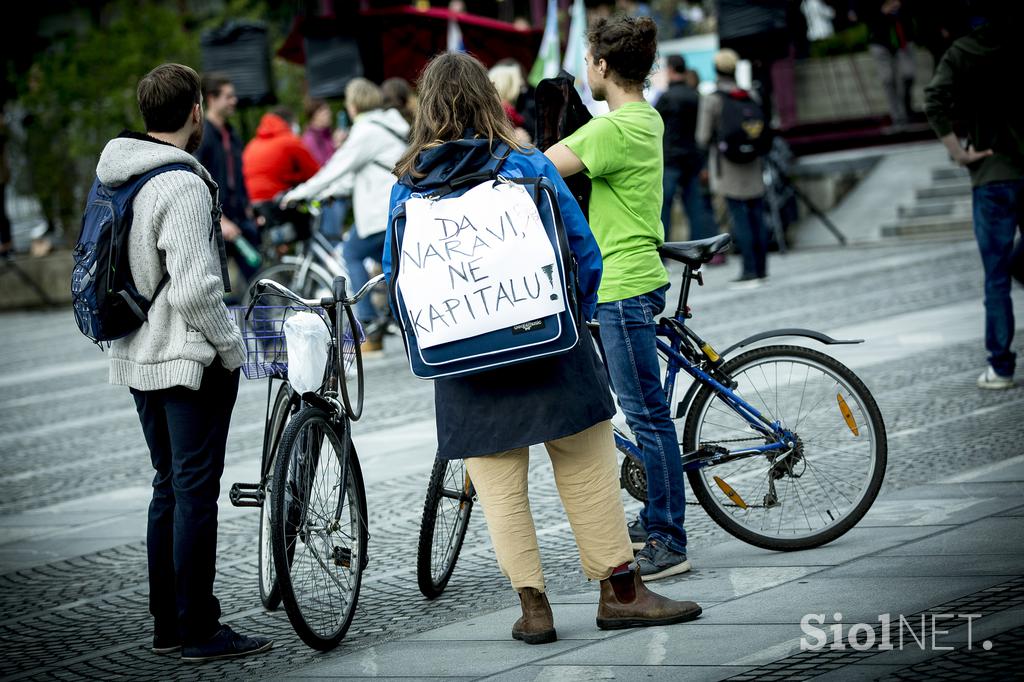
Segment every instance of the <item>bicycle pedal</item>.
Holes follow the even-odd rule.
[[[229,499],[232,505],[236,507],[261,507],[264,501],[265,495],[259,484],[247,483],[234,483],[229,492]]]
[[[342,547],[335,546],[332,553],[333,555],[333,560],[336,566],[347,568],[351,568],[351,561],[352,553],[350,549]]]

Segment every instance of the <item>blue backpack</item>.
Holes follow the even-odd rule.
[[[195,171],[183,162],[161,166],[136,177],[117,187],[107,187],[96,178],[89,193],[79,238],[73,252],[75,264],[72,273],[71,287],[72,301],[76,322],[81,332],[95,343],[108,342],[126,336],[140,327],[147,319],[152,302],[167,284],[169,276],[166,272],[154,291],[152,299],[148,299],[139,293],[129,268],[128,240],[133,218],[133,201],[143,185],[156,175],[175,170]]]
[[[582,318],[579,300],[576,262],[570,251],[553,184],[546,177],[506,178],[502,180],[524,187],[536,205],[545,233],[555,252],[554,267],[559,275],[560,293],[567,305],[563,311],[509,327],[426,348],[420,345],[416,330],[418,325],[407,307],[399,285],[399,278],[403,264],[401,255],[406,226],[405,203],[395,208],[389,224],[392,272],[389,284],[389,299],[400,325],[411,370],[415,376],[425,379],[435,379],[465,376],[568,352],[580,342],[579,325]],[[479,184],[498,181],[501,161],[508,152],[503,145],[496,149],[492,161],[476,172],[453,180],[445,187],[427,192],[429,198],[442,201],[460,196]]]

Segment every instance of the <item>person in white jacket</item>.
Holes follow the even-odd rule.
[[[388,219],[388,209],[391,190],[396,180],[391,170],[406,150],[409,125],[397,109],[383,109],[383,96],[379,87],[366,79],[356,77],[345,88],[346,108],[354,123],[345,142],[312,178],[287,193],[282,200],[284,204],[311,199],[321,199],[351,194],[354,207],[355,225],[343,245],[343,255],[350,278],[350,290],[355,291],[370,279],[364,264],[365,259],[381,260]],[[357,304],[356,314],[364,326],[377,318],[371,299],[366,297]],[[379,350],[381,341],[378,334],[371,334],[363,350]]]

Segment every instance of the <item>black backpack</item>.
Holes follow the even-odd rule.
[[[751,95],[748,91],[737,88],[729,92],[719,91],[715,94],[721,97],[722,107],[717,134],[717,149],[725,158],[734,163],[743,164],[752,162],[768,153],[771,147],[771,137],[762,107]]]

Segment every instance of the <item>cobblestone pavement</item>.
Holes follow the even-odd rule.
[[[371,452],[361,452],[367,474],[371,530],[370,560],[355,620],[346,640],[333,652],[318,655],[297,640],[283,612],[267,613],[260,607],[256,576],[256,513],[225,515],[220,534],[217,589],[227,622],[238,630],[275,636],[275,654],[246,661],[214,663],[195,668],[152,655],[147,648],[149,633],[144,538],[56,561],[0,565],[0,645],[3,651],[0,674],[15,679],[115,678],[236,679],[274,675],[326,657],[339,656],[381,640],[465,619],[468,615],[510,606],[515,599],[497,570],[482,518],[474,517],[458,567],[444,598],[429,603],[418,594],[412,565],[431,451],[424,447],[422,467],[374,475]],[[69,312],[7,314],[0,318],[0,517],[0,537],[10,547],[24,530],[14,522],[25,514],[147,486],[152,474],[134,407],[126,390],[105,385],[106,359],[75,332]],[[981,278],[974,244],[961,242],[824,251],[772,258],[773,283],[761,290],[738,292],[725,290],[734,267],[706,272],[708,286],[694,291],[695,328],[718,347],[762,329],[800,325],[828,331],[970,302],[981,307]],[[856,370],[878,399],[889,435],[889,465],[885,485],[891,489],[932,480],[1022,452],[1024,391],[980,392],[973,385],[985,358],[978,338],[935,346],[886,362],[860,362]],[[355,426],[355,442],[378,433],[386,440],[404,426],[432,419],[431,384],[412,379],[396,342],[386,356],[368,362],[366,417]],[[550,590],[587,589],[545,458],[536,457],[531,470],[531,491]],[[229,442],[228,471],[259,458],[266,393],[263,383],[242,383]],[[694,505],[687,523],[693,556],[723,533]],[[892,333],[927,336],[936,330],[893,327]]]

